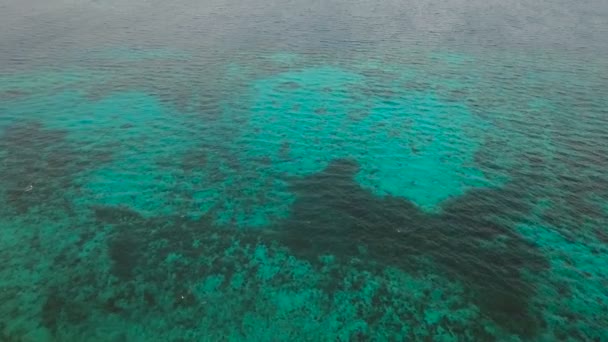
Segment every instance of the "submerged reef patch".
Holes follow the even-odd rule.
[[[501,222],[499,218],[514,220],[528,212],[528,206],[512,203],[510,212],[502,211],[495,205],[519,190],[517,184],[498,189],[473,191],[445,205],[440,213],[427,213],[403,198],[376,195],[361,187],[355,180],[358,164],[349,160],[336,160],[318,174],[291,179],[290,186],[296,198],[288,217],[269,227],[250,229],[217,225],[211,213],[198,219],[175,216],[144,217],[127,208],[99,206],[92,208],[98,230],[108,227],[107,250],[111,274],[111,290],[96,294],[86,289],[88,285],[73,280],[68,290],[60,288],[49,295],[48,306],[60,307],[64,315],[84,326],[105,315],[117,316],[137,324],[141,319],[159,319],[166,311],[171,313],[158,328],[163,330],[174,324],[183,333],[198,334],[197,327],[210,323],[216,327],[211,334],[228,334],[234,338],[268,333],[266,325],[273,320],[294,336],[314,336],[327,323],[333,327],[322,336],[365,338],[378,331],[395,338],[439,338],[450,331],[462,336],[485,339],[500,332],[532,338],[543,324],[539,314],[529,303],[536,290],[526,277],[527,272],[543,272],[549,265],[535,247],[518,235],[511,225]],[[86,292],[94,306],[91,315],[80,316],[76,310],[83,304],[81,292]],[[101,279],[90,270],[79,279],[98,283]],[[53,320],[47,319],[47,327],[60,337],[61,331]]]
[[[203,64],[210,74],[185,76],[187,59],[145,54],[112,71],[89,74],[26,74],[1,81],[0,154],[0,194],[5,204],[0,209],[0,340],[19,341],[341,340],[431,340],[436,341],[607,340],[607,226],[608,208],[605,98],[576,91],[561,78],[539,81],[529,77],[505,82],[502,76],[514,72],[509,60],[502,69],[495,57],[485,64],[464,55],[417,54],[386,61],[367,59],[329,61],[288,54],[224,65],[219,60]],[[556,93],[537,98],[541,88]],[[164,74],[153,71],[173,64]]]
[[[382,74],[383,78],[336,67],[321,66],[281,73],[255,81],[251,96],[252,105],[248,122],[239,141],[248,157],[263,156],[273,161],[270,167],[275,173],[296,176],[309,175],[322,170],[334,159],[351,158],[361,166],[355,180],[376,195],[391,195],[406,198],[425,211],[438,211],[445,200],[463,194],[469,189],[489,185],[483,173],[473,165],[474,155],[483,142],[483,137],[492,128],[488,123],[473,115],[464,104],[444,101],[436,95],[430,87],[414,91],[402,88],[402,81],[408,77],[407,72]]]
[[[502,189],[490,189],[472,190],[463,196],[446,202],[440,213],[426,213],[410,201],[392,196],[378,197],[360,187],[354,179],[359,166],[350,160],[336,160],[321,172],[298,180],[292,186],[297,196],[288,220],[277,229],[283,235],[282,240],[295,255],[317,263],[320,255],[331,254],[346,264],[352,259],[370,260],[416,273],[432,270],[466,284],[469,293],[485,314],[500,324],[525,336],[532,336],[540,324],[538,316],[529,306],[529,299],[534,293],[534,286],[525,280],[525,272],[541,272],[547,268],[548,263],[534,245],[516,234],[512,223],[524,217],[530,210],[529,206],[517,202],[517,192],[525,193],[525,186],[514,183]]]

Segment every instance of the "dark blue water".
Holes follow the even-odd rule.
[[[354,2],[156,1],[3,0],[0,11],[0,341],[385,341],[420,340],[443,341],[608,341],[608,97],[608,4],[604,1],[416,1]]]

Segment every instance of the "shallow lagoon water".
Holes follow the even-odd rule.
[[[608,82],[606,5],[598,0],[576,5],[553,0],[538,5],[509,2],[354,2],[297,3],[157,1],[30,1],[5,1],[0,11],[0,341],[405,340],[602,341],[608,339],[608,179],[604,170],[608,168]]]

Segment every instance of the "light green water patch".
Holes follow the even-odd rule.
[[[481,129],[483,125],[470,115],[463,105],[441,103],[433,94],[417,94],[403,98],[403,102],[382,104],[373,109],[371,115],[362,123],[367,125],[366,131],[373,135],[367,148],[375,154],[365,156],[362,169],[357,178],[360,183],[380,193],[405,197],[412,200],[424,209],[433,210],[444,200],[450,197],[461,195],[468,188],[487,185],[483,175],[473,164],[474,153],[480,145],[479,141],[467,139],[466,130],[476,126]],[[388,127],[380,130],[374,129],[385,120],[389,120]],[[402,125],[397,126],[395,121]]]
[[[72,106],[75,102],[66,102],[65,107],[61,101],[68,100],[65,93],[76,90],[84,92],[96,83],[103,80],[103,76],[99,73],[79,68],[72,68],[60,71],[51,69],[33,71],[25,73],[5,74],[0,74],[0,109],[2,113],[0,117],[0,129],[18,120],[23,120],[27,119],[36,120],[41,117],[51,117],[57,115],[61,116],[63,112],[73,110]]]
[[[70,130],[72,134],[79,131],[83,134],[91,130],[100,130],[92,144],[99,146],[111,146],[112,161],[87,175],[83,179],[86,196],[80,200],[94,204],[127,206],[143,214],[170,214],[178,212],[188,213],[193,208],[182,195],[192,184],[185,179],[178,166],[181,162],[180,157],[194,146],[192,139],[194,135],[185,122],[181,121],[179,116],[161,105],[155,97],[140,93],[122,93],[105,98],[100,101],[89,103],[90,117],[76,118]],[[87,139],[80,136],[81,141]]]
[[[212,120],[181,113],[171,107],[161,104],[157,97],[137,92],[116,93],[98,100],[91,100],[80,92],[71,91],[38,98],[38,106],[45,109],[27,117],[31,120],[39,120],[48,128],[66,131],[68,139],[79,143],[82,153],[101,151],[108,153],[109,161],[97,168],[81,175],[75,182],[81,185],[78,195],[70,198],[71,202],[83,208],[99,205],[124,206],[133,209],[143,215],[184,215],[198,217],[212,209],[217,223],[223,225],[234,224],[251,227],[267,225],[271,219],[286,215],[290,201],[286,191],[269,191],[269,189],[285,189],[285,184],[273,173],[265,173],[262,160],[249,159],[248,169],[241,168],[238,158],[240,147],[233,145],[230,132],[239,130],[235,118],[235,107],[228,104],[223,112],[228,114]],[[31,101],[11,107],[14,119],[27,114],[32,107]]]
[[[104,149],[112,155],[112,161],[80,178],[83,190],[74,202],[87,205],[99,204],[128,206],[145,214],[160,213],[178,213],[196,217],[214,208],[217,223],[244,226],[263,226],[287,215],[294,196],[287,189],[287,177],[309,175],[325,168],[330,161],[339,158],[353,158],[362,166],[356,180],[377,194],[407,197],[426,210],[436,210],[444,199],[461,194],[469,188],[487,184],[482,174],[472,165],[473,157],[488,126],[471,115],[463,104],[444,102],[430,90],[403,88],[404,84],[420,76],[415,70],[376,63],[362,63],[354,73],[338,67],[318,67],[283,73],[256,81],[249,90],[237,98],[209,99],[203,94],[192,100],[187,115],[161,103],[157,97],[138,92],[114,93],[102,98],[92,98],[84,85],[96,82],[87,79],[86,73],[55,74],[56,81],[38,85],[35,80],[53,77],[24,77],[23,88],[43,91],[32,96],[12,101],[5,112],[6,123],[24,118],[40,121],[48,128],[67,131],[69,139],[80,143],[83,153]],[[256,71],[237,63],[226,65],[225,75],[240,84],[251,78]],[[180,166],[194,154],[187,168]],[[230,82],[223,82],[217,86],[228,87]],[[362,76],[371,70],[374,76]]]
[[[200,149],[199,141],[206,141],[211,145],[219,146],[224,143],[222,137],[233,122],[226,119],[227,127],[220,122],[211,123],[200,118],[184,115],[171,107],[161,103],[157,97],[138,92],[112,93],[106,97],[90,98],[87,87],[102,79],[88,78],[89,74],[67,71],[63,73],[36,73],[3,77],[1,84],[14,94],[10,100],[2,103],[3,115],[0,121],[0,128],[22,121],[40,123],[44,128],[66,133],[66,139],[77,144],[82,154],[101,152],[106,153],[111,161],[103,163],[101,167],[80,175],[75,182],[81,186],[79,192],[69,196],[69,200],[78,206],[85,208],[95,205],[110,205],[127,206],[144,214],[180,214],[198,216],[215,206],[223,198],[231,198],[228,185],[239,177],[237,171],[230,173],[223,154],[207,151],[207,167],[199,160],[190,161],[190,171],[182,170],[183,159]],[[220,217],[231,217],[244,210],[237,203],[232,206],[225,206],[217,211]],[[56,189],[61,192],[70,189]]]
[[[408,198],[426,210],[436,210],[443,200],[463,193],[469,188],[487,185],[482,173],[473,166],[473,156],[482,142],[467,132],[487,130],[489,126],[470,114],[463,104],[442,102],[430,91],[405,91],[398,86],[398,80],[384,85],[368,84],[365,76],[334,67],[320,67],[285,73],[256,82],[254,86],[255,97],[248,128],[242,138],[245,153],[251,156],[270,158],[275,171],[293,176],[303,176],[322,170],[329,161],[340,158],[355,159],[362,167],[356,179],[364,186],[381,195],[389,194]]]
[[[74,90],[43,94],[11,103],[4,114],[10,118],[5,124],[21,121],[39,122],[44,128],[65,132],[67,140],[76,144],[83,155],[102,152],[110,162],[102,163],[101,167],[79,175],[75,183],[81,185],[78,195],[70,198],[70,202],[87,207],[93,205],[112,205],[127,206],[144,214],[161,213],[167,214],[199,212],[199,203],[193,203],[186,195],[196,190],[190,180],[186,180],[179,167],[183,155],[193,147],[195,137],[192,124],[187,123],[179,114],[162,105],[156,97],[136,92],[114,94],[96,101],[87,97],[85,92]]]
[[[348,87],[362,81],[361,76],[328,67],[281,74],[273,78],[259,81],[254,85],[256,95],[249,122],[249,131],[244,134],[243,141],[247,147],[245,152],[251,156],[272,158],[274,168],[291,175],[305,175],[320,171],[335,157],[325,147],[333,145],[337,148],[349,148],[341,135],[349,122],[346,112],[350,109],[366,110],[364,104],[348,103],[355,102],[347,97]],[[353,145],[359,143],[358,137],[351,137]],[[336,97],[335,92],[341,94]]]

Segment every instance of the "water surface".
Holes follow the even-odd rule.
[[[0,10],[0,341],[302,341],[357,340],[507,341],[608,340],[608,97],[608,3],[598,0],[575,3],[564,1],[342,1],[168,1],[4,0]]]

